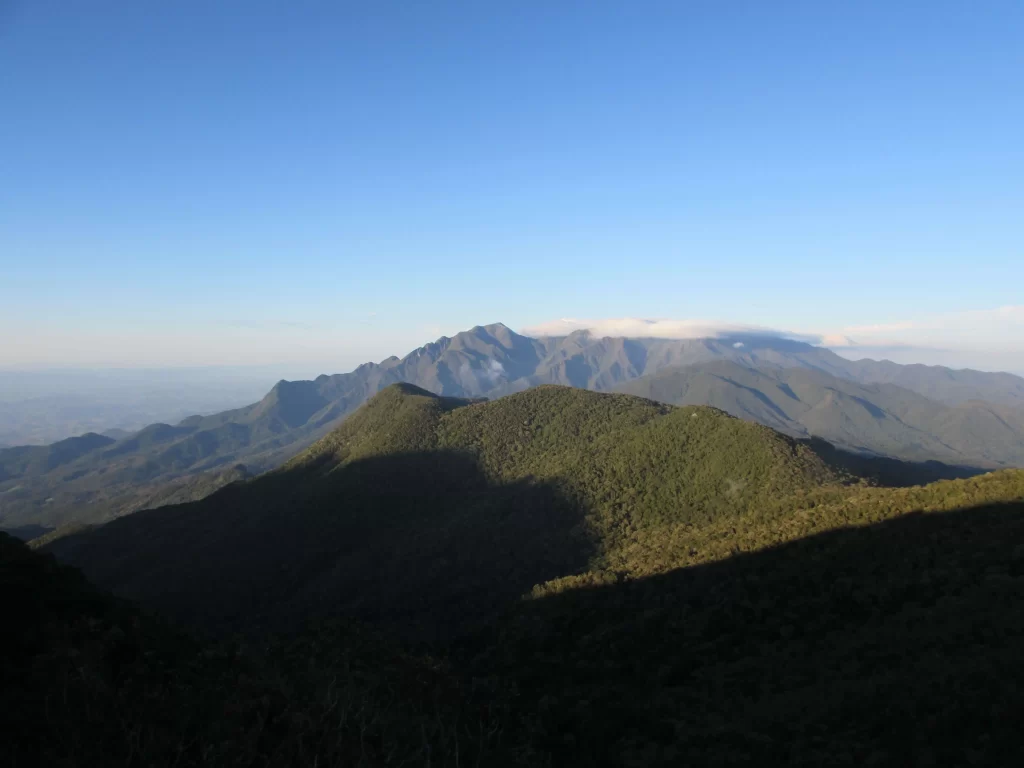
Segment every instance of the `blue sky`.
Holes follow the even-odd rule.
[[[564,317],[598,326],[613,318],[695,319],[784,329],[871,346],[954,352],[945,362],[1024,370],[1024,231],[1024,5],[1019,2],[441,2],[0,2],[0,366],[305,363],[332,371],[407,350],[445,333],[499,320],[515,328],[537,328]]]

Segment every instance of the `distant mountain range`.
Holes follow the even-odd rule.
[[[761,423],[797,437],[820,437],[845,450],[891,456],[913,461],[935,460],[974,467],[1024,466],[1024,409],[989,403],[973,399],[951,406],[932,400],[912,390],[889,383],[859,383],[810,368],[785,368],[773,365],[749,367],[725,359],[708,363],[668,369],[620,385],[616,390],[676,405],[712,405],[738,417]],[[922,376],[925,387],[932,382]]]
[[[192,416],[175,425],[153,424],[129,436],[86,435],[48,445],[0,449],[0,525],[10,527],[104,520],[143,508],[198,498],[228,481],[276,467],[325,434],[371,396],[393,383],[408,382],[444,396],[495,398],[543,384],[560,384],[601,391],[620,389],[670,403],[714,404],[732,414],[767,424],[795,436],[820,436],[846,449],[916,461],[937,460],[981,468],[1024,465],[1024,379],[1012,375],[842,358],[826,349],[791,340],[753,335],[688,340],[601,338],[582,330],[563,337],[535,338],[520,335],[499,323],[444,337],[404,356],[361,365],[352,372],[303,381],[281,381],[258,403],[208,416]]]

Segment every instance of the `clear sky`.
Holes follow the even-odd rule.
[[[1024,2],[1003,2],[741,2],[560,2],[556,0],[301,2],[0,0],[0,366],[314,363],[328,373],[409,349],[446,333],[497,320],[520,329],[568,319],[654,318],[758,325],[877,345],[988,350],[987,366],[1024,370],[1024,102]]]

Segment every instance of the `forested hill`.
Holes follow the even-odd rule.
[[[441,397],[406,384],[386,388],[336,430],[276,472],[230,486],[199,502],[141,512],[100,527],[38,541],[35,547],[83,568],[90,579],[206,636],[242,639],[242,645],[190,640],[106,597],[16,544],[2,552],[0,575],[18,627],[32,628],[6,657],[4,693],[16,697],[25,722],[7,748],[76,767],[110,754],[117,764],[196,765],[220,757],[274,764],[597,766],[699,764],[879,765],[1016,764],[1022,757],[1016,714],[1024,704],[1023,633],[1024,471],[1012,470],[922,486],[880,487],[849,476],[827,452],[708,407],[673,407],[636,397],[545,386],[487,403]]]
[[[606,395],[562,387],[542,387],[483,404],[436,396],[409,385],[394,385],[376,396],[332,433],[278,471],[227,488],[200,502],[136,513],[89,532],[58,539],[49,546],[101,584],[136,598],[155,601],[172,614],[229,629],[259,621],[278,626],[295,617],[343,610],[366,619],[381,618],[428,638],[469,617],[481,616],[502,599],[510,601],[543,581],[577,572],[608,557],[638,532],[671,524],[702,524],[733,517],[843,478],[808,447],[775,432],[706,408],[675,408],[624,395]]]

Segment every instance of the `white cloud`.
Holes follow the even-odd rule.
[[[463,362],[459,370],[460,378],[464,380],[474,378],[486,380],[492,383],[496,383],[501,378],[505,376],[506,372],[502,364],[498,361],[490,358],[485,366],[478,368],[474,368],[467,362]]]
[[[688,319],[644,319],[638,318],[582,319],[563,318],[529,327],[521,331],[527,336],[562,336],[583,329],[599,336],[643,338],[681,339],[718,338],[740,335],[786,338],[816,343],[820,341],[820,336],[777,330],[763,326]]]
[[[822,336],[821,342],[823,346],[832,347],[843,347],[854,346],[855,342],[851,338],[840,333],[829,333]]]
[[[1004,370],[1024,373],[1024,305],[979,310],[933,313],[895,322],[849,326],[824,336],[823,342],[845,356],[855,359],[866,358],[884,358],[901,363],[915,362],[953,367],[971,367],[986,370]]]
[[[989,348],[1024,347],[1024,306],[1003,306],[995,309],[934,313],[903,321],[879,324],[847,326],[828,338],[845,337],[846,343],[834,346],[931,346],[943,348]]]

